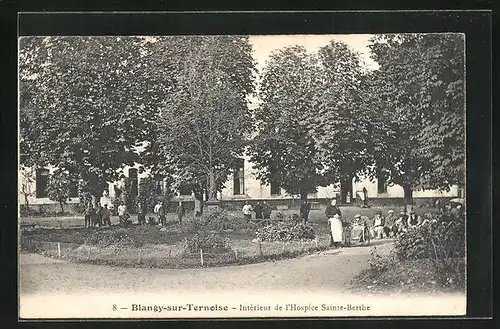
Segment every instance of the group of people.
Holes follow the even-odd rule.
[[[334,246],[341,244],[341,243],[348,244],[353,237],[363,242],[367,239],[372,239],[393,238],[413,228],[429,224],[433,220],[430,214],[426,214],[422,216],[416,214],[413,208],[401,210],[398,217],[393,210],[388,210],[387,216],[383,216],[382,211],[378,210],[372,218],[356,214],[351,222],[342,218],[342,214],[337,204],[335,198],[327,207],[325,211],[326,216],[330,225],[330,244]],[[462,204],[459,204],[455,207],[447,203],[446,207],[440,210],[443,215],[457,218],[464,215]]]
[[[111,227],[111,223],[110,219],[111,215],[111,211],[106,203],[103,207],[99,203],[95,209],[90,201],[85,211],[84,218],[84,227],[94,227],[98,226],[99,227],[107,225]]]
[[[242,209],[243,214],[246,220],[251,220],[252,218],[252,213],[255,212],[255,219],[270,219],[270,218],[272,211],[272,207],[265,200],[262,204],[259,200],[253,207],[248,201],[246,201]]]
[[[111,210],[106,203],[102,207],[99,203],[95,208],[90,201],[85,211],[84,220],[84,227],[99,227],[107,225],[111,227]],[[166,222],[167,206],[165,202],[158,201],[154,208],[154,212],[158,218],[158,222],[160,226],[165,226]],[[129,220],[131,216],[126,206],[123,202],[120,202],[117,210],[120,226],[127,226],[130,222]],[[148,212],[148,208],[146,204],[139,202],[137,208],[138,225],[146,225],[146,217]],[[180,201],[176,211],[178,223],[182,225],[182,220],[186,214],[186,210],[182,201]]]

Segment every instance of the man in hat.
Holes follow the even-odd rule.
[[[391,208],[388,212],[388,214],[385,219],[385,224],[383,229],[384,231],[385,237],[390,237],[391,235],[394,236],[394,224],[396,220],[396,218],[392,209]]]

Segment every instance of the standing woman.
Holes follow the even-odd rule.
[[[343,241],[343,227],[341,219],[340,220],[340,215],[336,214],[333,217],[328,219],[328,221],[330,224],[331,232],[331,236],[330,245],[337,246]]]

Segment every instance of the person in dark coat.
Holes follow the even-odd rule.
[[[256,219],[263,219],[263,207],[261,203],[259,202],[257,202],[254,208]]]
[[[179,224],[182,224],[182,220],[186,212],[182,201],[180,201],[177,208],[176,213],[177,213],[178,219]]]
[[[363,187],[363,191],[362,189],[363,195],[363,206],[367,206],[368,192],[366,188],[367,187]]]
[[[141,203],[139,203],[138,206],[138,224],[141,225],[145,225],[146,223],[147,208],[145,204]]]
[[[104,227],[107,223],[108,226],[111,226],[110,215],[111,217],[111,212],[108,208],[108,206],[109,205],[105,204],[102,210],[102,219],[103,225]]]
[[[333,199],[329,205],[327,207],[325,211],[325,216],[326,214],[327,219],[332,218],[333,218],[334,215],[337,214],[340,216],[342,216],[341,212],[338,206],[337,205],[337,200],[335,199]]]
[[[311,204],[305,200],[304,199],[300,207],[300,215],[304,222],[304,224],[307,223],[308,219],[308,216],[311,208]]]
[[[90,201],[85,211],[84,220],[84,227],[91,227],[92,225],[93,219],[95,212],[91,202]]]
[[[165,202],[161,202],[161,208],[160,206],[158,212],[161,226],[165,226],[166,224],[166,207]]]
[[[271,213],[272,213],[272,209],[270,205],[265,201],[264,202],[262,206],[262,214],[264,219],[270,219]]]
[[[102,225],[102,218],[103,208],[100,203],[99,205],[98,203],[95,216],[95,220],[98,227],[101,227]]]

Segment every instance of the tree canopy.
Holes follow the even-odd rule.
[[[389,122],[392,130],[397,137],[386,140],[388,146],[383,156],[392,160],[383,162],[384,168],[388,173],[390,181],[403,186],[407,192],[419,188],[430,189],[434,188],[447,189],[453,184],[464,185],[465,156],[464,63],[464,39],[462,34],[406,34],[402,35],[383,35],[372,38],[370,46],[373,58],[380,66],[379,70],[374,72],[371,99],[378,114]]]
[[[20,39],[19,71],[20,81],[20,95],[21,163],[30,166],[52,165],[76,174],[87,183],[86,187],[95,198],[99,198],[109,182],[117,179],[121,168],[125,165],[132,165],[138,158],[135,146],[146,138],[148,121],[152,114],[161,106],[165,93],[171,88],[177,50],[176,44],[179,40],[169,38],[163,39],[135,37],[24,37]]]
[[[172,172],[177,178],[177,184],[190,184],[198,199],[202,201],[204,192],[208,192],[210,199],[216,198],[216,192],[221,189],[229,174],[233,169],[236,161],[242,154],[249,139],[252,127],[252,115],[247,104],[247,97],[254,92],[255,63],[252,56],[252,49],[247,37],[231,36],[215,36],[211,37],[191,37],[185,44],[186,54],[173,91],[167,95],[166,105],[162,110],[157,125],[159,133],[157,141],[158,149],[156,161],[152,165],[160,172]]]
[[[263,72],[260,89],[262,104],[256,111],[257,134],[250,150],[251,160],[256,166],[258,178],[267,183],[277,181],[290,194],[300,194],[302,199],[306,199],[308,193],[314,193],[317,187],[326,183],[322,172],[326,168],[318,151],[313,131],[310,124],[312,118],[318,115],[318,90],[322,82],[322,76],[317,74],[317,59],[306,52],[305,48],[297,46],[292,46],[273,52]]]

